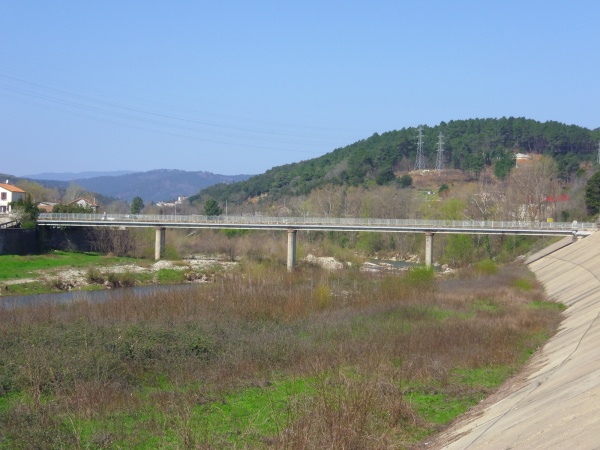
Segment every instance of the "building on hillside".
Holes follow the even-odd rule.
[[[41,202],[36,205],[39,211],[41,212],[48,213],[52,213],[53,211],[54,206],[58,204],[59,203],[47,202]]]
[[[11,210],[11,203],[21,200],[25,201],[26,197],[26,192],[23,190],[11,184],[6,179],[6,183],[0,183],[0,214],[8,214]]]
[[[81,197],[68,204],[69,205],[76,205],[90,210],[94,213],[98,212],[99,207],[94,198],[94,201],[92,201],[83,197]]]
[[[516,163],[516,167],[518,167],[529,164],[533,162],[538,161],[542,158],[542,154],[522,153],[516,153],[515,156]]]

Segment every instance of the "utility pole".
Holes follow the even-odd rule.
[[[436,166],[436,170],[439,171],[443,170],[444,166],[443,147],[443,135],[440,131],[438,138],[438,146],[437,155]]]
[[[419,131],[418,140],[417,154],[416,157],[415,170],[423,170],[425,169],[424,158],[423,147],[423,143],[422,126],[419,126],[418,131]]]

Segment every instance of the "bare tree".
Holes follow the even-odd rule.
[[[106,254],[110,253],[122,256],[132,254],[135,250],[135,239],[132,239],[128,230],[123,230],[114,228],[97,227],[89,229],[88,237],[94,251]]]
[[[38,203],[43,201],[54,202],[58,202],[60,198],[59,192],[57,188],[48,188],[38,183],[33,182],[25,180],[22,180],[17,183],[17,186],[25,191],[30,195],[33,202]]]
[[[63,199],[65,203],[70,203],[86,195],[86,191],[83,188],[72,182],[66,190]]]
[[[477,190],[469,195],[468,200],[469,205],[467,209],[467,214],[471,219],[478,220],[497,220],[502,218],[502,214],[504,209],[502,205],[505,199],[504,185],[496,181],[488,171],[480,175],[477,186]]]
[[[345,195],[345,188],[338,186],[328,185],[312,191],[308,199],[310,206],[311,213],[315,215],[330,216],[338,217],[342,215]]]
[[[402,219],[411,217],[413,213],[413,208],[415,203],[412,191],[404,189],[400,189],[390,186],[373,187],[363,193],[363,198],[361,202],[361,216],[393,219],[400,218]]]
[[[511,216],[517,220],[541,220],[546,218],[547,214],[547,208],[546,197],[555,195],[558,186],[557,179],[558,172],[557,165],[553,158],[546,156],[542,157],[529,163],[521,165],[511,171],[507,192],[507,205],[511,210]]]

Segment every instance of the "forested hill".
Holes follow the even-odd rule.
[[[497,119],[474,119],[443,122],[434,127],[422,126],[425,167],[433,170],[436,165],[439,135],[443,133],[444,167],[477,173],[497,162],[509,159],[517,152],[550,155],[556,159],[561,177],[567,178],[577,170],[580,162],[596,160],[600,136],[600,128],[593,130],[552,121],[543,123],[533,120],[513,117]],[[372,183],[385,184],[394,180],[394,173],[408,172],[414,169],[418,137],[418,127],[411,127],[372,136],[314,159],[276,167],[242,182],[226,185],[220,184],[202,190],[192,201],[211,197],[221,201],[227,200],[239,202],[249,198],[267,194],[272,198],[291,195],[308,194],[312,189],[328,183],[357,186]]]

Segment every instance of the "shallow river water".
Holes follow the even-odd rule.
[[[189,289],[193,289],[198,284],[187,284],[185,285],[158,285],[144,286],[106,290],[84,291],[70,291],[61,293],[15,296],[8,296],[0,297],[0,308],[4,308],[11,309],[16,307],[33,306],[47,303],[64,304],[78,301],[101,302],[111,299],[117,299],[124,296],[128,296],[132,293],[139,294],[179,291]]]

